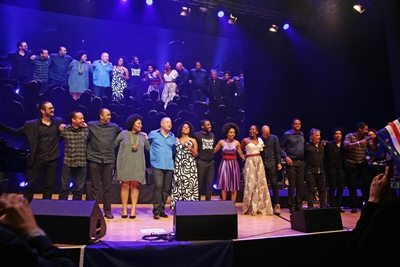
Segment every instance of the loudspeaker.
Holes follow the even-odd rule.
[[[236,239],[238,236],[238,223],[236,207],[233,201],[177,201],[175,207],[173,224],[176,240],[182,241],[193,240],[213,240]]]
[[[340,213],[340,208],[327,208],[325,209],[319,209],[301,210],[291,215],[290,214],[291,224],[291,229],[307,233],[328,231],[339,230],[343,229],[342,221]]]
[[[30,204],[37,223],[46,233],[53,242],[57,244],[87,244],[93,242],[102,237],[106,234],[107,227],[102,213],[98,205],[95,201],[86,201],[50,200],[38,200],[34,199]]]

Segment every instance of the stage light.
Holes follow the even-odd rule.
[[[72,182],[69,184],[69,188],[72,188],[74,184]]]
[[[224,11],[219,11],[217,14],[219,18],[225,17],[224,16]]]
[[[218,189],[217,186],[217,184],[213,184],[213,187],[216,191]]]
[[[284,24],[283,29],[286,30],[289,28],[289,24],[285,23],[287,24]]]
[[[236,18],[238,17],[232,14],[230,14],[228,21],[228,23],[234,25],[236,22],[238,18]]]
[[[190,13],[191,9],[189,7],[183,6],[180,14],[182,16],[188,16]]]
[[[353,6],[354,9],[361,14],[362,13],[366,10],[361,6],[362,5],[357,4]]]
[[[208,10],[208,8],[206,7],[199,7],[199,10],[202,12],[206,13]]]
[[[22,182],[19,184],[21,188],[26,187],[28,184],[29,183],[25,181],[23,182]]]
[[[146,4],[150,6],[151,5],[153,4],[153,0],[146,0]]]
[[[272,32],[277,32],[278,30],[278,26],[274,24],[272,24],[269,30]]]

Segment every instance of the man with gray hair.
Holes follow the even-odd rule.
[[[106,87],[110,87],[111,83],[110,82],[110,78],[113,70],[113,66],[109,61],[109,54],[105,52],[104,51],[101,55],[101,59],[93,62],[92,66],[94,70],[93,73],[93,94],[96,96],[101,97],[105,96],[105,92],[104,91]]]
[[[306,165],[307,180],[308,195],[307,199],[308,205],[308,209],[312,209],[314,206],[315,187],[317,187],[318,196],[319,198],[320,208],[326,208],[326,180],[324,168],[324,145],[321,141],[321,131],[315,128],[311,128],[309,136],[310,136],[310,141],[305,144],[304,150]]]

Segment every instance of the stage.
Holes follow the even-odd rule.
[[[352,264],[345,254],[345,243],[350,229],[354,228],[359,217],[360,213],[354,214],[350,213],[350,209],[345,209],[346,213],[341,214],[343,230],[314,233],[305,233],[297,231],[291,229],[289,209],[282,209],[282,216],[241,215],[242,203],[236,203],[238,222],[238,239],[229,240],[191,241],[171,241],[154,238],[154,240],[143,240],[142,236],[153,234],[165,235],[173,232],[173,212],[167,208],[168,218],[153,219],[152,204],[138,204],[136,219],[121,219],[121,204],[112,204],[112,212],[115,218],[111,220],[106,219],[107,229],[107,234],[97,242],[86,246],[80,246],[58,245],[63,248],[68,249],[80,266],[265,266],[271,264],[281,264],[286,265],[309,261],[317,263],[323,261],[324,266],[346,266]],[[211,201],[220,201],[217,196]]]

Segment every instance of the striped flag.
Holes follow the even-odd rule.
[[[376,134],[379,142],[390,155],[397,167],[400,169],[400,124],[399,120],[400,118],[398,118],[398,119],[390,123],[385,127],[378,132]]]

